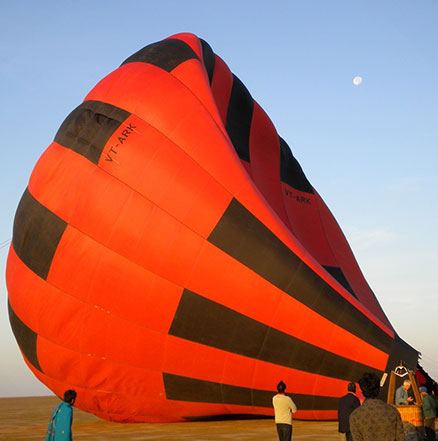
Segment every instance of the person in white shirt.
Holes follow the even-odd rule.
[[[297,409],[296,405],[290,397],[285,395],[286,386],[284,382],[280,381],[277,386],[278,394],[273,397],[273,404],[275,416],[275,421],[279,438],[279,441],[291,441],[292,437],[292,413],[296,413]]]

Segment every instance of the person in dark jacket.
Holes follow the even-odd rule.
[[[356,384],[351,382],[347,387],[348,393],[339,399],[338,408],[338,431],[340,435],[340,441],[353,441],[353,439],[350,431],[349,418],[353,410],[360,406],[360,402],[355,394],[356,390]]]

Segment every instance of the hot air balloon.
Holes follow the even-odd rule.
[[[78,391],[77,406],[102,418],[122,422],[150,422],[181,421],[228,414],[273,415],[271,400],[277,382],[283,379],[298,406],[300,419],[336,419],[337,398],[346,391],[346,383],[356,380],[366,371],[383,375],[402,360],[408,368],[415,369],[418,353],[397,336],[367,283],[336,220],[304,174],[287,143],[278,134],[270,119],[246,88],[208,44],[191,33],[178,34],[141,49],[103,79],[65,119],[52,142],[36,164],[17,210],[7,268],[10,323],[25,361],[36,377],[59,396],[68,388]]]

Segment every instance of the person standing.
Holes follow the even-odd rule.
[[[63,402],[58,405],[53,411],[47,431],[45,441],[72,441],[72,433],[71,429],[73,418],[73,411],[72,407],[76,399],[77,393],[73,390],[67,390],[64,394]]]
[[[279,441],[291,441],[292,437],[292,413],[296,413],[297,409],[296,405],[290,397],[285,395],[286,386],[284,382],[280,381],[277,386],[278,393],[272,398],[275,416],[275,421],[279,438]]]
[[[436,441],[435,431],[434,428],[434,424],[436,416],[436,411],[434,399],[428,393],[427,387],[423,386],[420,389],[422,397],[422,406],[424,418],[424,423],[426,435],[428,441]]]
[[[411,396],[410,397],[408,392],[411,387],[411,381],[409,380],[404,380],[403,384],[396,390],[395,399],[395,404],[398,405],[407,405],[413,402],[413,398]]]
[[[353,439],[350,430],[349,419],[350,415],[356,408],[360,406],[360,402],[355,394],[356,390],[356,386],[355,383],[350,382],[347,387],[348,393],[339,399],[338,408],[338,431],[340,435],[340,441],[353,441]]]
[[[354,441],[406,441],[400,414],[396,408],[384,402],[377,398],[380,390],[380,381],[376,374],[372,373],[365,373],[359,381],[359,385],[365,398],[363,404],[352,412],[349,420],[351,433]]]

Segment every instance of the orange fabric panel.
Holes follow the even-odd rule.
[[[136,395],[144,397],[151,397],[155,399],[164,393],[164,386],[162,380],[162,375],[160,371],[141,368],[124,363],[119,363],[87,354],[78,354],[64,347],[57,345],[42,337],[38,339],[38,351],[39,357],[42,361],[41,367],[43,368],[44,374],[73,388],[89,389],[109,393],[115,392],[121,395]]]
[[[285,224],[288,227],[289,223],[281,195],[280,171],[280,151],[278,135],[270,119],[260,106],[255,101],[254,103],[250,135],[250,155],[251,175],[255,183],[269,204]]]
[[[80,388],[88,388],[88,382],[87,375],[90,373],[83,368],[82,359],[86,356],[68,348],[59,343],[55,343],[44,337],[42,333],[38,335],[38,358],[42,369],[45,375],[53,380],[59,381],[73,389]],[[62,340],[57,340],[62,344]],[[54,338],[51,334],[50,338]]]
[[[79,342],[77,338],[81,331],[82,308],[83,303],[65,294],[36,275],[22,262],[11,247],[8,263],[7,281],[10,293],[9,297],[12,308],[21,320],[31,329],[39,335],[50,336],[54,341],[79,351]]]
[[[75,388],[75,389],[78,394],[75,404],[75,406],[81,409],[88,411],[88,408],[82,405],[84,398],[84,394],[82,389],[78,387],[65,382],[56,380],[49,377],[33,367],[25,358],[24,360],[28,367],[32,372],[38,380],[39,380],[44,384],[57,396],[62,399],[63,395],[66,390]]]
[[[98,357],[103,357],[117,362],[160,371],[163,363],[164,349],[166,334],[161,333],[135,324],[126,320],[122,320],[110,311],[90,306],[89,308],[84,308],[82,323],[82,327],[83,331],[80,336],[81,346],[81,352]]]
[[[87,183],[91,175],[96,172],[96,167],[82,156],[53,142],[45,151],[35,166],[29,181],[28,188],[31,194],[44,206],[68,223],[73,216],[78,203],[88,191]],[[70,181],[75,181],[75,187],[69,186]]]
[[[120,128],[109,140],[103,152],[98,166],[130,187],[134,189],[168,213],[181,221],[204,237],[208,235],[231,200],[231,195],[184,152],[164,135],[142,120],[132,114],[125,122],[126,126],[135,127],[133,131],[129,133],[122,145],[115,147],[124,129]]]
[[[169,335],[168,334],[166,342],[165,357],[163,361],[162,371],[173,374],[216,382],[223,382],[222,374],[227,354],[226,352],[218,349],[196,343]]]
[[[163,279],[137,265],[93,240],[70,226],[68,226],[60,242],[52,264],[48,278],[48,282],[59,289],[100,308],[110,311],[116,315],[143,326],[163,332],[167,332],[171,324],[182,293],[182,288]]]
[[[30,272],[28,278],[19,277],[14,289],[23,294],[23,288],[29,287],[29,304],[35,303],[31,293],[35,292],[36,302],[45,306],[32,311],[35,317],[27,317],[18,306],[16,313],[38,334],[38,358],[43,369],[49,372],[51,377],[57,378],[56,372],[51,372],[51,366],[64,376],[77,361],[78,352],[138,366],[146,366],[150,369],[161,370],[164,345],[166,335],[137,325],[131,322],[121,319],[108,311],[83,302],[58,290]],[[41,337],[50,340],[50,344],[59,346],[56,351],[43,351]],[[64,362],[59,358],[63,348],[69,348],[69,353],[76,351],[76,360],[72,355]],[[55,357],[56,363],[50,363],[51,354]],[[73,383],[83,384],[76,378]],[[39,319],[40,323],[35,326],[34,321]],[[72,369],[72,372],[81,372],[81,370]]]
[[[213,95],[224,125],[226,124],[227,113],[228,111],[228,106],[232,88],[233,82],[233,77],[231,72],[227,66],[224,62],[219,56],[215,55],[215,67],[211,85],[211,90]]]
[[[79,155],[66,149],[63,160],[53,172],[50,166],[50,158],[46,154],[49,164],[39,163],[47,173],[39,172],[36,178],[30,181],[29,189],[39,201],[73,226],[98,242],[144,267],[183,286],[190,275],[192,266],[196,260],[203,241],[201,237],[164,212],[139,194],[82,158],[81,179],[77,180],[78,172],[68,159],[76,160]],[[53,192],[44,192],[48,180],[53,186]],[[78,198],[78,194],[87,188],[87,198]],[[57,204],[51,202],[56,200]],[[93,217],[88,215],[94,213]]]
[[[200,252],[199,259],[194,267],[191,277],[187,282],[186,287],[191,290],[201,295],[261,322],[269,324],[276,310],[276,306],[280,300],[280,296],[286,296],[283,292],[274,287],[259,276],[209,243],[205,243]],[[221,277],[223,273],[227,274],[227,278]],[[217,272],[217,268],[222,268],[221,272]],[[239,293],[239,295],[230,295],[230,293]]]
[[[23,270],[22,274],[28,276],[17,278],[13,289],[22,294],[27,291],[27,296],[30,305],[40,305],[27,313],[20,309],[21,302],[16,308],[16,312],[24,322],[40,336],[57,345],[78,353],[87,354],[141,367],[146,367],[160,371],[163,363],[163,353],[165,345],[166,334],[149,329],[117,316],[114,311],[107,310],[74,297],[56,288],[29,271]],[[61,366],[57,362],[56,367],[60,372],[64,372],[65,365]],[[24,266],[17,257],[17,266]],[[39,360],[42,366],[45,360]]]
[[[290,224],[296,237],[317,261],[322,265],[337,267],[337,262],[329,245],[320,218],[317,203],[313,194],[305,193],[295,189],[284,183],[281,183],[284,204]]]
[[[253,385],[253,380],[256,369],[262,362],[251,358],[237,355],[238,354],[227,353],[226,356],[222,374],[224,383],[229,384],[242,386],[247,384],[251,385],[246,387],[254,388],[259,388]]]
[[[166,418],[169,410],[163,388],[160,399],[154,399],[146,395],[138,395],[124,394],[84,388],[49,377],[30,367],[35,375],[61,398],[66,389],[74,388],[77,392],[77,398],[75,403],[75,407],[93,413],[98,416],[110,421],[127,422],[164,422],[175,421],[173,415]],[[157,377],[156,382],[162,385],[162,380]],[[110,407],[113,411],[107,411]]]
[[[192,59],[182,63],[174,69],[172,70],[171,74],[187,87],[199,100],[217,124],[217,128],[226,136],[228,136],[217,107],[212,95],[207,74],[203,64],[197,60]]]

